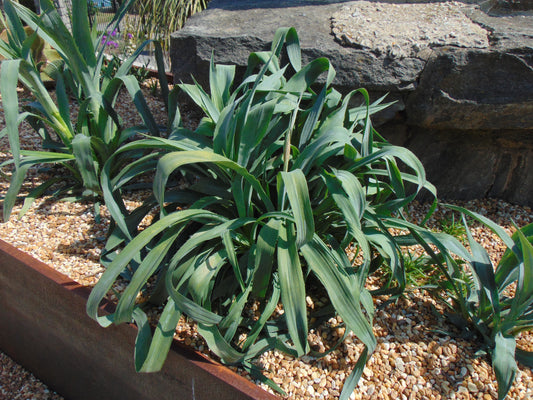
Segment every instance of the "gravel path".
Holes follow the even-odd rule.
[[[33,374],[14,362],[12,359],[2,352],[0,352],[0,399],[9,400],[63,400],[63,397],[48,389],[47,386],[37,379]]]
[[[480,399],[487,400],[496,398],[496,383],[489,359],[485,356],[476,356],[478,341],[472,338],[460,338],[457,331],[438,316],[439,305],[423,291],[410,290],[394,304],[383,305],[383,299],[376,299],[377,311],[375,317],[374,332],[378,341],[377,348],[366,368],[352,399]],[[17,206],[10,221],[0,224],[0,237],[48,264],[77,281],[89,286],[94,284],[102,272],[98,259],[98,251],[103,246],[108,218],[105,207],[101,208],[102,223],[94,223],[94,208],[89,204],[56,202],[41,198],[21,220],[16,219]],[[336,399],[363,346],[353,337],[348,336],[347,340],[336,350],[320,360],[307,356],[299,360],[274,352],[267,353],[258,361],[267,371],[267,375],[282,387],[289,395],[289,399]],[[56,399],[61,398],[39,384],[33,385],[34,378],[22,369],[18,369],[10,359],[0,353],[1,372],[0,379],[0,394],[7,399],[45,398]],[[460,203],[493,219],[510,230],[511,218],[520,226],[533,222],[533,214],[530,208],[516,206],[497,200],[486,200]],[[331,320],[310,332],[309,340],[313,349],[319,351],[328,350],[344,333],[340,318]],[[528,368],[521,366],[509,399],[533,399],[533,372]],[[178,327],[176,336],[179,340],[208,353],[193,324],[183,319]],[[489,231],[474,225],[473,234],[491,253],[496,260],[501,254],[502,246]],[[533,350],[533,334],[529,332],[520,336],[519,345]],[[307,299],[309,309],[321,307],[325,299],[318,294]],[[441,221],[451,215],[439,209],[430,222],[437,229]],[[409,210],[414,220],[428,207],[423,204],[416,204]],[[21,135],[27,147],[37,145],[32,136],[25,129]],[[0,162],[8,156],[6,139],[0,141]],[[0,194],[4,194],[9,182],[3,179],[0,183]],[[41,177],[35,172],[28,187],[38,182]],[[139,204],[140,199],[132,198],[129,205]],[[455,335],[446,335],[445,330]]]

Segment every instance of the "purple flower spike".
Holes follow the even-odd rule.
[[[133,35],[130,33],[127,34],[128,39],[132,39]]]
[[[111,36],[115,37],[117,34],[117,30],[116,29],[112,31]]]

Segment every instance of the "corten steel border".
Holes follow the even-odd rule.
[[[175,341],[161,372],[146,374],[136,373],[133,364],[133,351],[137,328],[131,325],[116,326],[104,329],[86,315],[85,307],[90,289],[79,284],[25,253],[0,240],[0,350],[31,371],[53,389],[69,400],[120,399],[137,400],[151,399],[238,400],[274,400],[279,398],[267,392],[220,364],[213,362],[201,354]],[[102,306],[110,311],[114,306],[108,302]]]

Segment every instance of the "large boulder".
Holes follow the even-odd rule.
[[[300,36],[303,57],[306,61],[323,56],[329,58],[337,72],[334,85],[344,93],[360,87],[366,87],[375,99],[385,93],[397,103],[378,119],[381,129],[392,141],[412,148],[425,164],[431,180],[446,197],[463,198],[497,196],[517,203],[533,205],[533,0],[501,0],[429,3],[412,0],[400,4],[391,0],[380,2],[361,1],[273,0],[255,1],[212,0],[207,10],[192,17],[182,30],[172,35],[171,44],[172,71],[175,81],[190,81],[192,74],[202,85],[207,83],[209,62],[213,54],[215,62],[236,64],[239,70],[244,72],[249,52],[268,49],[276,28],[293,25]]]

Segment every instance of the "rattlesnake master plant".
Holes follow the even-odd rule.
[[[159,130],[148,108],[135,77],[130,72],[133,63],[148,42],[142,45],[131,57],[124,61],[111,79],[105,72],[105,58],[103,41],[89,25],[86,1],[73,1],[72,6],[72,33],[67,29],[50,0],[40,0],[41,14],[39,15],[19,4],[11,1],[4,1],[5,23],[9,29],[7,42],[0,41],[0,54],[6,59],[2,61],[0,84],[6,127],[0,135],[8,134],[13,159],[1,165],[13,164],[14,169],[9,189],[3,203],[3,220],[8,219],[28,169],[37,164],[61,165],[65,168],[60,177],[55,176],[45,182],[28,195],[21,214],[28,208],[34,198],[41,195],[52,187],[58,193],[101,195],[100,180],[101,168],[112,153],[137,132],[140,128],[125,128],[123,122],[113,108],[120,89],[126,87],[144,123],[143,130],[158,136]],[[55,79],[55,101],[42,81],[39,64],[32,57],[31,47],[38,36],[57,52],[61,58],[45,68],[46,73]],[[18,126],[26,119],[42,138],[43,151],[26,151],[20,149]],[[36,100],[25,106],[24,112],[20,113],[17,92],[17,85],[19,81],[32,93]],[[114,30],[134,0],[124,1],[107,30]],[[73,97],[80,108],[75,123],[71,123],[70,106]],[[156,45],[159,65],[163,65],[160,46]],[[30,35],[24,30],[22,21],[36,33]],[[161,73],[162,89],[167,88],[165,75]],[[121,166],[117,161],[114,171],[120,170]]]
[[[319,58],[302,67],[298,37],[294,29],[281,29],[275,35],[271,51],[250,54],[248,73],[241,84],[234,83],[235,67],[211,64],[209,95],[198,85],[178,85],[206,114],[194,132],[181,126],[179,110],[171,114],[169,135],[167,139],[150,137],[121,147],[113,157],[148,148],[154,151],[127,166],[115,177],[108,175],[115,158],[109,160],[103,170],[102,183],[105,200],[115,222],[101,260],[108,266],[91,294],[87,307],[89,315],[105,326],[135,320],[140,329],[135,352],[136,369],[140,371],[157,371],[164,362],[179,317],[183,313],[198,322],[198,331],[224,363],[239,364],[254,374],[259,372],[251,361],[264,351],[275,348],[298,357],[310,352],[307,338],[310,325],[305,298],[311,287],[322,285],[332,305],[328,317],[339,315],[347,326],[366,346],[343,390],[342,399],[349,398],[376,343],[372,330],[373,300],[364,285],[369,274],[384,263],[390,266],[395,285],[383,287],[381,292],[401,291],[405,283],[400,247],[387,228],[404,224],[399,213],[424,187],[434,193],[434,188],[426,182],[423,166],[409,150],[386,143],[372,127],[369,115],[385,107],[378,102],[370,105],[366,90],[357,90],[343,97],[330,86],[336,73],[326,58]],[[121,198],[122,188],[138,175],[155,170],[152,196],[139,208],[129,213]],[[120,274],[132,280],[120,296],[115,313],[100,317],[97,308]],[[152,337],[144,310],[151,303],[165,305]],[[362,258],[356,265],[348,259],[344,249],[353,242]],[[139,229],[140,222],[155,206],[160,210],[148,228]],[[251,302],[257,302],[262,316],[254,318],[246,311]],[[284,44],[289,64],[282,66],[279,59]],[[138,304],[136,297],[144,290],[149,302]],[[283,316],[273,314],[280,301],[283,306]],[[172,92],[170,104],[175,104],[176,92]],[[358,99],[362,106],[349,108]]]
[[[516,337],[520,332],[529,331],[533,328],[533,244],[533,223],[516,231],[511,237],[499,226],[485,217],[461,207],[447,205],[451,209],[461,212],[470,250],[469,252],[449,235],[435,235],[413,231],[411,244],[417,241],[423,246],[435,265],[440,268],[446,279],[438,286],[445,291],[441,302],[447,309],[447,314],[452,322],[465,332],[475,333],[483,338],[486,350],[490,354],[498,385],[498,399],[504,399],[512,386],[517,369],[516,360],[529,367],[533,367],[533,352],[517,348]],[[486,250],[473,239],[465,218],[465,214],[490,228],[508,248],[498,263],[494,266]],[[432,243],[435,247],[429,248]]]

